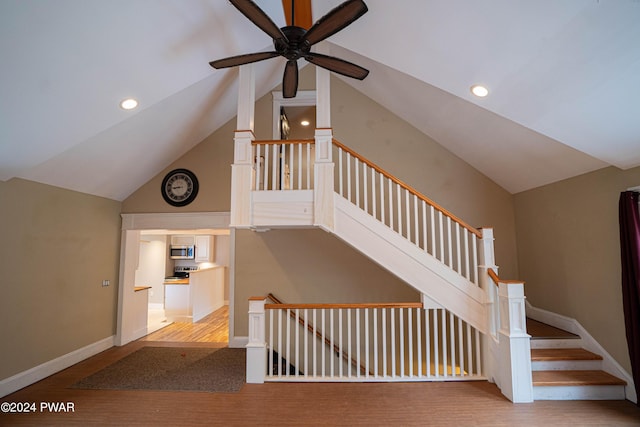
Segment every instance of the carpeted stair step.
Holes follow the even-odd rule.
[[[613,400],[624,399],[626,382],[601,370],[548,370],[532,372],[534,400]]]

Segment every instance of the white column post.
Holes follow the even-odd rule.
[[[530,336],[526,332],[526,324],[524,283],[512,281],[500,281],[499,287],[500,313],[501,324],[500,328],[499,349],[500,358],[499,369],[500,382],[499,386],[503,394],[513,402],[518,403],[533,402],[530,344]]]
[[[265,375],[267,367],[267,346],[265,336],[265,306],[266,298],[258,297],[254,297],[249,299],[249,330],[248,343],[246,346],[246,383],[264,383]]]
[[[316,118],[315,145],[314,186],[314,224],[328,231],[332,231],[334,227],[334,206],[333,202],[334,192],[334,165],[332,157],[333,143],[333,135],[331,127],[330,108],[330,72],[320,67],[316,67]],[[327,45],[321,43],[316,50],[326,53]]]
[[[478,248],[478,284],[485,292],[485,304],[487,328],[488,333],[482,343],[483,351],[483,365],[485,370],[485,374],[490,381],[496,383],[500,388],[499,365],[498,333],[499,323],[499,312],[497,290],[497,284],[493,283],[493,279],[488,274],[488,269],[494,269],[497,275],[498,268],[495,264],[493,228],[481,228],[482,236],[479,241]]]
[[[255,80],[253,64],[240,65],[237,125],[234,138],[234,162],[232,166],[231,210],[230,225],[234,227],[251,227],[251,191],[253,187],[253,181],[254,163],[252,142],[255,138],[253,133],[254,121],[255,89]]]

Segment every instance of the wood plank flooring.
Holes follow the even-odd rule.
[[[171,324],[142,338],[141,341],[198,342],[207,342],[228,343],[228,320],[229,310],[226,305],[195,323],[177,322]]]
[[[229,426],[264,425],[376,425],[493,426],[609,426],[640,425],[640,408],[628,401],[539,401],[528,404],[512,404],[502,395],[494,384],[483,382],[391,383],[285,383],[247,384],[237,393],[222,393],[110,390],[81,390],[68,387],[144,346],[168,346],[225,347],[225,342],[207,341],[180,342],[175,340],[208,335],[202,332],[170,331],[172,326],[178,329],[181,325],[172,325],[157,333],[141,340],[107,350],[22,390],[0,399],[1,402],[35,402],[38,409],[35,413],[0,413],[0,426],[74,426],[180,426],[223,425]],[[41,402],[72,402],[75,410],[71,413],[56,413],[39,410]]]

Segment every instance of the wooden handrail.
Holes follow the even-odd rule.
[[[487,271],[490,277],[494,282],[497,286],[499,284],[500,280],[494,269],[490,268]]]
[[[415,195],[420,199],[440,212],[465,228],[470,232],[481,238],[482,236],[482,232],[476,228],[471,226],[438,204],[422,194],[414,188],[410,186],[372,162],[368,160],[356,152],[346,146],[335,139],[333,139],[333,144],[340,148],[378,172]]]
[[[252,145],[271,145],[280,144],[284,145],[291,144],[300,144],[305,143],[314,144],[316,139],[292,139],[290,140],[256,140],[252,141]]]
[[[265,304],[265,309],[357,309],[380,308],[422,308],[424,304],[417,302],[415,303],[361,303],[355,304],[348,303],[326,304],[325,303],[319,304],[308,303],[296,304],[286,304],[282,303],[270,304]]]
[[[499,277],[493,268],[489,268],[487,271],[489,276],[493,280],[496,285],[499,285],[499,283],[508,283],[506,284],[513,283],[520,283],[524,284],[526,282],[519,280],[504,280],[499,278]]]

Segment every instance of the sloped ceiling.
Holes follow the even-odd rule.
[[[329,52],[367,67],[372,71],[365,81],[344,80],[426,133],[513,194],[610,165],[625,168],[640,166],[640,1],[564,0],[560,2],[520,0],[365,0],[370,12],[328,40]],[[236,114],[237,70],[213,70],[207,65],[209,60],[272,48],[270,39],[224,0],[2,0],[0,10],[0,180],[20,177],[122,201],[141,185]],[[284,61],[278,58],[256,64],[257,97],[273,89],[280,81]],[[280,0],[256,1],[279,26],[285,25]],[[314,0],[314,20],[339,4],[340,0]],[[473,98],[468,89],[477,82],[487,85],[491,92],[486,99]],[[138,98],[141,106],[132,112],[119,109],[118,102],[129,95]]]

